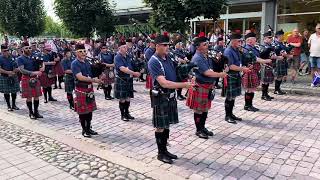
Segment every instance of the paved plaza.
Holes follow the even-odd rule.
[[[320,179],[320,139],[320,117],[318,112],[320,108],[319,97],[295,95],[276,96],[274,101],[268,102],[260,100],[261,93],[257,93],[253,103],[262,111],[253,113],[243,110],[244,100],[243,96],[236,99],[235,114],[245,119],[236,125],[225,123],[224,118],[224,98],[220,97],[220,91],[218,91],[208,116],[207,128],[213,130],[215,135],[207,140],[196,138],[193,117],[193,112],[180,101],[178,106],[180,123],[171,127],[170,146],[168,147],[171,152],[175,153],[180,157],[171,165],[162,163],[156,159],[157,152],[151,118],[152,112],[150,105],[148,93],[142,83],[136,83],[135,88],[137,92],[131,104],[131,113],[137,119],[127,122],[121,121],[117,100],[108,101],[104,100],[102,90],[96,92],[98,110],[94,112],[93,129],[101,134],[90,139],[82,138],[77,114],[70,110],[63,89],[53,90],[54,97],[60,101],[44,104],[41,98],[40,111],[45,118],[36,120],[29,119],[25,101],[19,98],[18,105],[22,110],[8,113],[3,99],[0,108],[0,146],[0,163],[5,165],[0,167],[0,179],[48,179],[179,179],[262,179]]]

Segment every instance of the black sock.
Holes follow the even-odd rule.
[[[48,98],[47,94],[48,92],[47,88],[43,87],[43,92],[45,101],[46,101],[48,100],[47,96]]]
[[[245,93],[245,106],[248,107],[250,106],[250,100],[251,96],[250,98],[250,93],[246,92]]]
[[[32,101],[29,102],[28,100],[26,103],[29,110],[29,114],[33,114],[32,105]]]
[[[253,106],[254,92],[251,92],[250,95],[250,106]]]
[[[108,85],[108,94],[110,98],[111,96],[112,86],[110,85]]]
[[[230,102],[226,97],[225,102],[225,111],[226,117],[230,117]]]
[[[177,94],[178,96],[182,96],[182,89],[180,88],[178,89],[177,90]]]
[[[209,112],[203,112],[201,115],[201,127],[200,125],[201,129],[202,129],[206,128],[205,127],[207,117],[208,113]]]
[[[201,125],[201,118],[202,114],[194,113],[194,120],[196,128],[197,133],[198,132],[202,130]]]
[[[5,101],[6,101],[8,109],[9,108],[11,108],[10,101],[10,94],[4,94]]]
[[[33,101],[34,103],[34,113],[37,114],[38,113],[39,101],[40,100],[35,100]]]
[[[86,131],[86,114],[79,114],[79,120],[83,131]]]
[[[281,88],[282,80],[279,80],[279,86],[278,84],[279,88],[278,86],[280,92],[281,90]]]
[[[59,83],[59,87],[61,87],[61,83],[63,82],[63,76],[58,76]]]
[[[121,116],[124,116],[125,114],[125,102],[119,102],[119,107],[121,114]]]
[[[128,114],[129,114],[130,101],[126,101],[125,104],[125,113]]]
[[[165,133],[163,132],[155,132],[155,136],[158,149],[158,154],[164,154],[166,150],[165,139],[166,139],[165,137]]]
[[[105,98],[109,97],[108,96],[108,91],[106,87],[103,87],[103,90]]]
[[[48,94],[49,99],[52,99],[52,87],[49,87],[47,88]]]
[[[11,95],[12,99],[12,107],[16,106],[16,100],[17,94],[16,93],[12,93]]]
[[[70,106],[73,107],[74,107],[74,103],[73,105],[74,101],[73,103],[73,97],[72,93],[67,93],[67,98]]]

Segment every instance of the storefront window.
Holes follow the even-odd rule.
[[[262,11],[262,4],[260,3],[258,4],[253,4],[239,5],[229,6],[229,14],[238,13],[256,12],[258,12]]]
[[[316,0],[279,0],[278,3],[278,14],[287,14],[296,13],[315,12],[320,12],[320,2]]]

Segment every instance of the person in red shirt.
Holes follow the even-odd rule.
[[[292,34],[288,37],[287,42],[290,45],[295,47],[292,51],[293,58],[289,59],[288,62],[290,66],[290,69],[292,69],[291,81],[294,83],[296,78],[297,72],[300,66],[300,57],[302,50],[301,45],[303,41],[301,35],[300,37],[299,31],[296,27],[294,30],[293,28]]]

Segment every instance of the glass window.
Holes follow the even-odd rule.
[[[258,4],[253,4],[239,5],[229,6],[229,14],[236,13],[241,13],[254,12],[258,12],[262,11],[262,4],[260,3]]]
[[[278,16],[278,24],[277,29],[283,29],[286,33],[290,33],[294,28],[298,28],[300,31],[301,32],[305,29],[306,29],[312,32],[314,30],[317,23],[318,22],[320,22],[320,14],[308,14],[304,15],[294,15]]]
[[[297,13],[316,12],[320,12],[320,1],[310,0],[279,0],[278,3],[278,14],[286,14]]]

